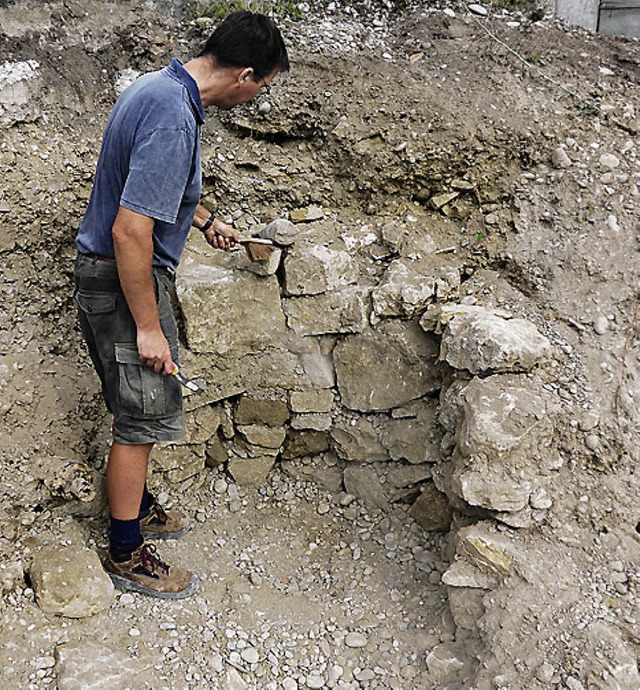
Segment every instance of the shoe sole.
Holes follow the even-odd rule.
[[[161,540],[176,539],[180,538],[190,531],[193,525],[193,521],[189,521],[182,530],[175,532],[158,531],[141,528],[141,534],[145,537],[150,539]]]
[[[199,584],[199,579],[195,573],[192,574],[189,584],[184,589],[177,592],[166,592],[154,589],[115,574],[108,572],[109,575],[115,587],[120,591],[132,591],[156,598],[174,600],[187,598],[194,594],[198,590]]]

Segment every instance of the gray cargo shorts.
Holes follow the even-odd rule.
[[[108,409],[114,415],[114,440],[123,444],[143,444],[178,440],[184,437],[184,422],[181,386],[174,376],[160,374],[141,362],[138,352],[136,326],[119,283],[116,264],[93,257],[79,254],[75,266],[76,288],[75,298],[77,302],[80,326],[94,366],[101,381],[104,398]],[[169,344],[173,360],[178,364],[178,332],[172,306],[173,275],[167,270],[154,268],[155,288],[161,327]]]

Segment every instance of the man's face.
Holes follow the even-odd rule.
[[[236,106],[251,100],[261,93],[268,93],[271,83],[278,73],[277,69],[265,77],[257,77],[252,69],[245,74],[240,74],[237,86],[231,92],[220,99],[215,105],[224,110],[228,110]]]

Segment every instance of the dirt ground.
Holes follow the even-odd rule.
[[[0,324],[0,457],[0,656],[0,688],[331,688],[454,689],[637,688],[639,546],[637,404],[640,395],[638,169],[640,46],[636,40],[604,37],[494,5],[485,17],[455,3],[411,3],[399,10],[373,1],[345,8],[339,3],[304,11],[302,20],[281,19],[293,69],[278,79],[267,107],[259,101],[229,114],[211,113],[202,132],[206,201],[241,228],[276,218],[300,206],[320,205],[336,214],[336,232],[395,219],[427,227],[439,246],[449,247],[469,293],[533,321],[560,352],[547,382],[564,403],[562,465],[546,488],[554,501],[543,521],[512,532],[527,571],[487,595],[477,621],[464,628],[454,618],[443,575],[453,559],[456,529],[481,518],[460,514],[450,534],[424,532],[399,502],[386,514],[345,496],[331,461],[312,470],[302,460],[278,464],[261,490],[238,488],[221,468],[210,468],[176,486],[155,478],[157,488],[196,517],[196,528],[180,543],[161,545],[167,559],[188,563],[202,578],[198,595],[177,605],[122,594],[106,612],[84,619],[65,619],[39,610],[25,570],[43,543],[105,545],[105,518],[96,508],[65,497],[50,481],[52,462],[86,461],[100,477],[110,434],[108,421],[76,327],[72,282],[75,234],[87,201],[104,124],[125,70],[147,72],[192,54],[214,24],[185,16],[177,2],[17,2],[0,2],[0,57],[3,63],[38,62],[38,75],[14,110],[0,101],[0,242],[3,314]],[[77,647],[76,658],[101,669],[101,678],[82,685],[55,652],[60,646]],[[472,181],[474,189],[441,214],[431,202],[457,179]]]

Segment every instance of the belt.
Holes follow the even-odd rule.
[[[83,255],[89,258],[96,259],[104,262],[115,263],[115,259],[114,257],[110,257],[93,253],[87,253]]]
[[[123,294],[122,286],[116,274],[113,278],[109,277],[91,276],[76,276],[76,289],[81,290],[100,292],[110,292]],[[172,283],[175,279],[175,271],[168,267],[153,266],[153,273],[167,276]],[[111,263],[115,263],[115,259],[93,254],[85,254],[84,256]]]

